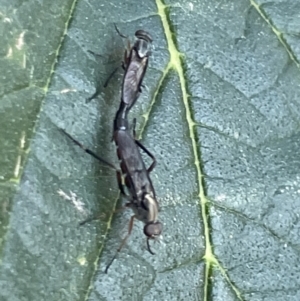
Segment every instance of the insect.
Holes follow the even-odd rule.
[[[151,47],[152,39],[151,35],[147,32],[143,30],[137,30],[135,33],[136,40],[131,48],[131,46],[128,37],[123,35],[115,24],[115,28],[117,32],[122,38],[126,38],[128,42],[127,48],[124,53],[124,58],[122,64],[122,68],[124,69],[124,73],[122,87],[122,101],[130,108],[132,107],[139,96],[142,90],[141,90],[143,79],[147,70],[149,57],[151,53]],[[108,83],[113,76],[119,68],[118,66],[110,75],[103,86],[106,87]],[[92,96],[86,100],[89,101],[93,99],[98,94],[97,90]]]
[[[151,52],[150,49],[150,45],[152,42],[152,38],[149,33],[143,30],[138,30],[135,34],[137,39],[133,46],[128,53],[125,49],[123,67],[125,71],[123,79],[122,90],[122,100],[130,109],[134,104],[138,97],[141,91],[142,83],[144,77],[147,69],[149,56]]]
[[[135,214],[130,219],[128,232],[118,249],[115,255],[105,269],[106,274],[108,269],[126,242],[131,233],[135,218],[141,221],[145,224],[143,231],[147,238],[147,249],[154,256],[149,244],[149,240],[157,238],[162,233],[162,225],[158,220],[159,207],[153,185],[149,175],[155,166],[156,162],[155,158],[148,149],[144,147],[142,143],[137,140],[131,135],[130,130],[129,123],[127,119],[128,109],[125,103],[121,101],[121,104],[114,120],[114,132],[113,136],[117,149],[117,155],[120,161],[120,170],[112,164],[85,147],[66,132],[61,129],[63,133],[69,137],[73,142],[79,146],[86,152],[98,160],[110,167],[116,170],[118,184],[121,194],[126,197],[128,201],[125,206],[131,208]],[[147,169],[140,153],[141,148],[153,161]],[[130,195],[127,195],[124,189],[124,184],[128,191]],[[122,175],[124,179],[124,183],[122,182]]]
[[[147,238],[147,248],[150,253],[154,255],[150,247],[149,240],[157,238],[162,233],[162,225],[158,220],[159,205],[156,199],[155,191],[149,175],[156,165],[156,159],[148,149],[139,141],[135,139],[135,118],[134,123],[133,136],[130,132],[130,128],[128,120],[128,113],[140,95],[142,83],[148,64],[148,59],[150,52],[150,45],[152,41],[150,34],[142,30],[138,30],[135,34],[137,39],[132,47],[128,43],[130,49],[129,53],[125,50],[124,59],[122,66],[125,71],[122,84],[121,101],[113,123],[113,137],[117,150],[117,155],[120,162],[120,170],[112,164],[85,147],[66,132],[62,130],[72,141],[98,160],[110,167],[116,170],[118,184],[121,194],[127,198],[126,206],[132,209],[134,213],[130,220],[128,232],[117,250],[115,255],[106,267],[105,272],[107,272],[117,255],[121,250],[131,233],[135,218],[141,221],[145,224],[143,231]],[[151,164],[147,169],[141,155],[140,149],[144,151],[152,160]],[[122,38],[128,38],[121,34],[116,26],[115,27],[118,33]],[[129,196],[125,193],[124,185],[127,189]],[[105,85],[116,71],[116,69],[108,79]],[[94,94],[91,99],[95,96]]]
[[[129,192],[129,202],[125,205],[132,209],[134,213],[130,221],[128,234],[124,239],[117,252],[107,267],[106,271],[112,263],[116,256],[123,246],[130,234],[132,229],[134,218],[136,218],[144,223],[144,233],[147,237],[147,247],[149,252],[153,255],[148,240],[157,238],[162,233],[162,225],[158,220],[159,205],[157,201],[155,191],[150,176],[151,171],[153,170],[156,164],[156,159],[152,154],[142,143],[135,139],[135,129],[133,136],[130,133],[129,125],[127,117],[129,110],[127,105],[122,100],[114,121],[114,130],[113,139],[115,142],[117,149],[117,154],[120,161],[121,172],[124,177],[125,186],[126,186]],[[147,169],[139,151],[141,148],[153,161]],[[120,173],[117,173],[118,182],[121,193],[126,196],[125,192],[120,179]]]

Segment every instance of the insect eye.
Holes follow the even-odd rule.
[[[162,224],[159,222],[152,222],[147,224],[146,224],[144,228],[144,233],[147,237],[152,238],[154,238],[160,235],[162,231]]]
[[[153,42],[152,41],[152,38],[150,34],[147,32],[143,30],[137,30],[135,34],[136,38],[144,40],[149,43]]]

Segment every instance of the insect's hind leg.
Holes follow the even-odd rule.
[[[118,171],[118,168],[117,168],[111,163],[102,158],[95,153],[89,149],[87,148],[82,144],[74,138],[64,130],[60,128],[60,131],[63,133],[78,146],[84,150],[87,153],[97,160],[101,162],[105,165],[117,171]]]
[[[133,121],[133,136],[135,140],[135,142],[138,146],[139,147],[154,161],[152,163],[149,168],[148,166],[147,172],[150,173],[155,167],[157,163],[155,156],[138,140],[136,138],[136,118],[134,118]]]

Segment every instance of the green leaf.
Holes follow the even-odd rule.
[[[0,300],[23,300],[227,300],[267,301],[300,300],[299,260],[300,162],[299,158],[300,138],[299,128],[300,94],[299,1],[196,1],[192,2],[130,1],[29,1],[1,1],[0,6],[1,34],[0,121]],[[121,206],[115,173],[97,162],[68,140],[58,129],[61,128],[106,159],[117,164],[115,148],[111,142],[113,117],[119,104],[122,70],[113,78],[105,90],[102,85],[114,68],[120,64],[126,44],[115,32],[114,22],[122,33],[131,37],[138,28],[146,29],[154,37],[153,50],[144,83],[145,87],[129,118],[137,117],[140,138],[156,157],[158,163],[151,175],[161,208],[160,219],[164,224],[163,240],[151,245],[157,255],[153,256],[147,252],[141,222],[136,222],[129,240],[105,275],[104,270],[126,234],[132,212],[128,210],[118,211]],[[79,227],[79,223],[90,216],[97,216],[97,220]],[[88,104],[84,101],[98,89],[99,96]],[[89,50],[101,55],[92,55]]]

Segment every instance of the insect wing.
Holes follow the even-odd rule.
[[[123,82],[122,96],[122,100],[130,109],[138,97],[140,92],[143,79],[147,68],[148,62],[148,58],[146,57],[141,60],[138,58],[134,51],[132,51],[132,56],[126,71]]]

